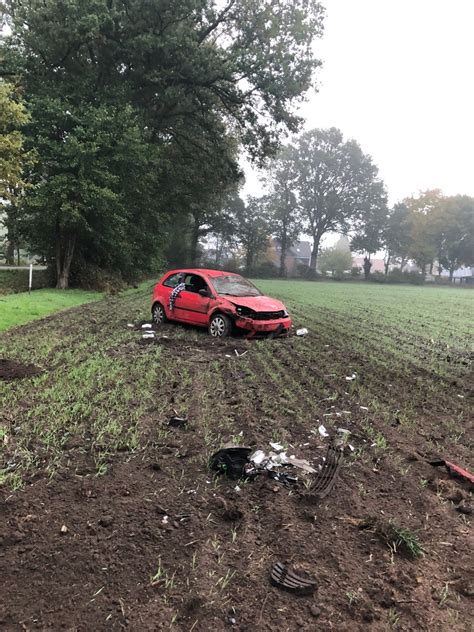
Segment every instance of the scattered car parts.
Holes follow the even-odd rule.
[[[281,562],[277,562],[272,568],[270,577],[272,585],[273,585],[279,588],[298,595],[308,595],[313,594],[316,588],[316,583],[314,580],[305,578],[298,575],[291,570]]]
[[[314,480],[308,492],[303,496],[309,500],[320,501],[329,495],[336,482],[344,457],[343,447],[330,445],[328,448],[323,467],[320,473]]]
[[[448,473],[452,476],[458,477],[468,482],[472,485],[474,485],[474,476],[462,468],[444,459],[438,458],[432,460],[428,460],[429,464],[435,467],[443,466],[447,468]]]

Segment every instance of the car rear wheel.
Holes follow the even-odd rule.
[[[159,325],[166,321],[167,320],[165,312],[163,306],[159,303],[155,303],[152,308],[152,319],[154,324]]]
[[[230,319],[225,315],[220,313],[213,316],[210,321],[209,326],[209,334],[213,337],[226,337],[230,335],[232,330],[232,323]]]

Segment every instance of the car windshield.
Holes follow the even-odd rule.
[[[212,278],[212,282],[218,294],[223,295],[240,296],[238,297],[251,296],[262,296],[261,292],[251,283],[239,275],[230,275],[228,276],[220,276]]]

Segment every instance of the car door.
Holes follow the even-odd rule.
[[[167,318],[172,319],[180,319],[175,309],[171,310],[169,308],[169,302],[171,294],[175,287],[180,283],[182,278],[184,278],[184,273],[180,272],[174,272],[166,277],[162,283],[160,289],[160,295],[157,299],[163,304]]]
[[[197,274],[189,273],[185,275],[184,281],[186,288],[178,296],[175,303],[176,318],[196,325],[207,325],[208,313],[211,293],[208,285],[202,276]],[[208,292],[208,296],[202,296],[198,291],[206,288]]]

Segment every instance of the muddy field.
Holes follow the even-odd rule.
[[[164,324],[153,339],[143,340],[141,330],[127,326],[146,322],[150,287],[75,309],[3,333],[0,339],[2,410],[0,420],[3,486],[0,522],[1,630],[161,630],[207,632],[225,630],[293,631],[300,630],[471,630],[474,611],[474,576],[472,570],[472,489],[426,461],[440,455],[472,472],[472,352],[462,326],[447,339],[411,325],[388,325],[368,303],[362,320],[356,310],[317,305],[301,287],[324,294],[326,285],[274,286],[294,315],[295,325],[309,328],[309,336],[272,340],[211,340],[204,331]],[[251,481],[236,481],[209,472],[208,458],[226,443],[270,451],[272,441],[319,469],[331,441],[344,441],[344,461],[332,493],[319,502],[309,494],[312,476],[292,467],[299,480],[287,486],[263,474]],[[279,561],[317,584],[313,595],[300,596],[271,585],[270,570]],[[168,424],[172,415],[188,419],[183,427]],[[15,380],[14,362],[30,366]]]

